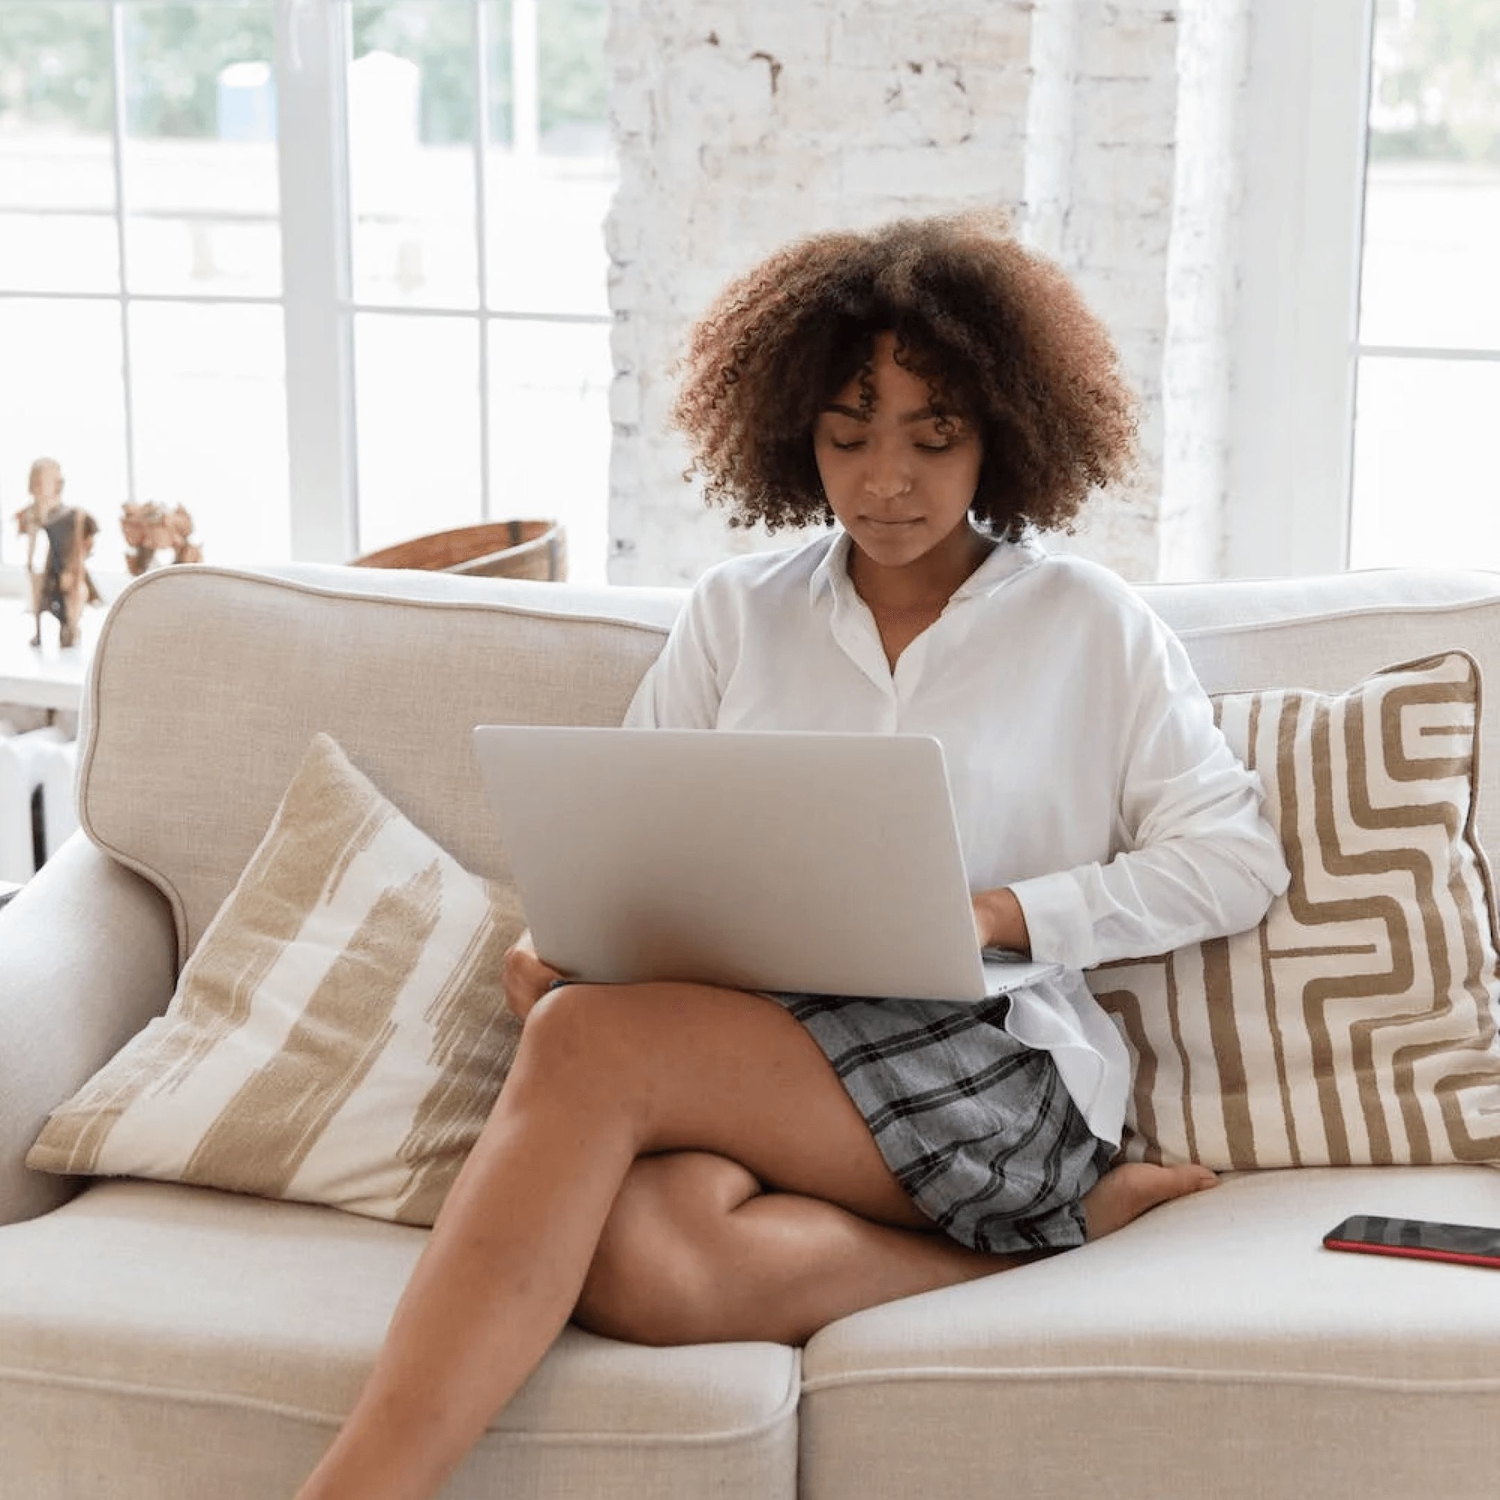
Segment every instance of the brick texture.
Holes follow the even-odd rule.
[[[1116,336],[1126,370],[1142,395],[1141,469],[1127,493],[1098,498],[1081,532],[1059,543],[1097,557],[1136,579],[1215,572],[1221,543],[1226,333],[1232,287],[1221,269],[1234,209],[1233,185],[1215,173],[1216,153],[1232,135],[1242,50],[1237,39],[1249,0],[1199,0],[1173,5],[1104,0],[870,0],[857,7],[828,0],[614,0],[609,40],[612,122],[622,175],[607,229],[615,323],[610,577],[616,582],[689,583],[722,555],[796,540],[730,530],[683,475],[687,453],[669,426],[674,363],[689,325],[724,281],[799,234],[977,205],[1005,207],[1025,237],[1065,266]]]

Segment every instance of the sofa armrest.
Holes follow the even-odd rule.
[[[166,901],[152,886],[76,833],[0,913],[0,1225],[35,1217],[59,1205],[75,1192],[78,1181],[30,1171],[23,1160],[51,1110],[68,1097],[152,1017],[164,1011],[174,989],[176,955],[173,922]]]

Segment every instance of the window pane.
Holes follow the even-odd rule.
[[[611,428],[607,397],[612,368],[607,325],[535,323],[501,320],[490,325],[491,514],[497,519],[558,519],[566,526],[570,580],[600,584],[606,583],[608,474]]]
[[[1500,348],[1500,280],[1493,270],[1500,256],[1500,12],[1494,0],[1378,0],[1374,38],[1360,340],[1366,344]]]
[[[421,535],[478,522],[482,517],[479,447],[478,327],[472,319],[362,314],[355,319],[355,352],[360,551],[371,551]]]
[[[118,291],[118,243],[114,217],[61,214],[40,215],[0,212],[0,288],[31,291]]]
[[[207,562],[234,563],[284,559],[290,555],[290,511],[285,406],[285,361],[281,312],[277,307],[153,304],[133,304],[131,318],[137,499],[161,502],[168,510],[181,503],[193,516]]]
[[[352,8],[353,58],[349,79],[349,129],[354,287],[356,301],[389,305],[475,307],[478,299],[474,148],[474,31],[472,6],[462,0],[407,0],[396,4],[354,4]]]
[[[271,65],[273,8],[269,0],[219,0],[200,4],[128,4],[126,14],[127,141],[124,162],[130,290],[159,293],[279,295],[281,283],[275,88]]]
[[[607,313],[607,269],[602,226],[618,179],[608,127],[604,39],[607,22],[606,0],[485,0],[489,34],[490,146],[487,155],[487,205],[488,296],[491,307],[512,311]]]
[[[111,41],[106,8],[102,5],[0,4],[0,287],[21,290],[118,291],[118,244],[112,215],[115,201],[112,128]]]
[[[0,5],[0,191],[0,207],[114,210],[112,123],[112,47],[107,7],[103,4],[9,3]]]
[[[107,570],[121,566],[109,543],[121,502],[127,497],[120,314],[116,304],[0,299],[0,388],[0,563],[23,564],[26,549],[15,533],[14,513],[28,503],[27,482],[31,462],[42,455],[58,459],[64,474],[66,499],[90,512],[102,527],[93,565]]]
[[[1489,445],[1500,418],[1500,363],[1365,357],[1360,361],[1350,562],[1353,567],[1444,565],[1500,568],[1500,480]]]

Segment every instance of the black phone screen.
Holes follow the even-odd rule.
[[[1325,1237],[1325,1243],[1334,1248],[1363,1247],[1437,1256],[1461,1256],[1500,1264],[1500,1227],[1486,1227],[1377,1216],[1351,1216]]]

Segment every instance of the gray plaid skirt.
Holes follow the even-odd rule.
[[[1008,997],[979,1004],[783,993],[769,995],[802,1024],[823,1051],[868,1125],[884,1160],[919,1209],[950,1237],[973,1250],[1001,1254],[1077,1246],[1087,1238],[1081,1199],[1106,1171],[1117,1149],[1093,1135],[1059,1077],[1050,1053],[1026,1047],[1003,1029]]]

